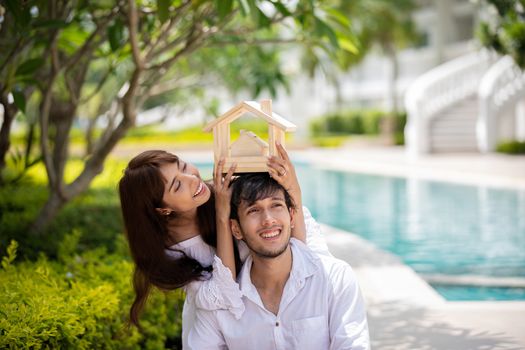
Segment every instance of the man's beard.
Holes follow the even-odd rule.
[[[289,245],[291,234],[289,229],[288,234],[287,242],[284,242],[282,246],[278,247],[273,250],[267,249],[264,247],[256,247],[257,243],[252,242],[251,240],[247,240],[246,237],[242,239],[250,250],[252,252],[259,257],[268,259],[275,258],[281,255],[285,252]],[[283,230],[280,235],[286,234]]]

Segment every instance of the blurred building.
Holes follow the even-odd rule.
[[[274,102],[275,110],[284,115],[292,116],[292,121],[299,126],[299,134],[307,134],[308,119],[333,111],[346,108],[375,108],[391,110],[394,105],[408,111],[408,122],[405,134],[407,149],[414,156],[435,152],[493,152],[499,141],[512,139],[525,140],[525,76],[513,63],[509,57],[499,57],[481,48],[474,35],[480,21],[491,21],[495,16],[491,8],[472,1],[462,0],[420,0],[418,9],[413,13],[413,19],[423,39],[419,46],[406,49],[398,52],[397,79],[393,80],[393,63],[379,52],[370,54],[359,65],[348,72],[340,75],[336,84],[319,75],[312,80],[302,74],[293,80],[291,96],[283,95]]]
[[[411,82],[420,75],[441,63],[477,49],[474,34],[479,18],[478,4],[465,0],[419,0],[419,8],[415,11],[413,19],[418,30],[422,34],[423,40],[420,46],[398,51],[399,76],[395,85],[399,106],[403,105],[404,93]],[[341,108],[366,107],[389,109],[389,78],[393,69],[389,60],[378,51],[366,56],[362,63],[346,73],[341,74],[337,88],[320,75],[311,79],[305,76],[299,76],[293,81],[291,97],[284,93],[274,103],[275,109],[284,115],[295,115],[299,124],[306,119]]]

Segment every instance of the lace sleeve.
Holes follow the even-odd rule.
[[[332,256],[328,249],[325,239],[321,231],[321,227],[317,222],[312,216],[308,208],[303,205],[303,211],[306,229],[306,245],[312,250],[318,254]]]
[[[213,271],[211,277],[207,280],[201,281],[198,283],[192,283],[186,290],[187,293],[192,293],[194,298],[196,307],[201,309],[210,310],[217,310],[221,309],[230,311],[236,319],[240,318],[244,311],[244,304],[242,300],[242,294],[237,283],[233,278],[230,270],[223,265],[221,259],[215,255],[213,265]]]

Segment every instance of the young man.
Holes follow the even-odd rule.
[[[189,348],[194,349],[338,349],[370,349],[365,308],[354,273],[347,263],[326,255],[315,254],[301,242],[290,237],[294,222],[291,198],[283,188],[266,173],[241,175],[232,185],[231,228],[235,237],[245,242],[251,252],[238,276],[238,280],[245,306],[245,313],[238,320],[227,310],[198,310],[196,323],[189,335]]]

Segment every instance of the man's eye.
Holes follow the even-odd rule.
[[[181,182],[179,179],[177,186],[175,188],[174,192],[177,192],[181,186]]]
[[[275,203],[274,202],[273,207],[283,207],[283,204],[281,203]]]
[[[184,163],[183,170],[182,168],[183,172],[185,172],[187,167],[187,163]]]
[[[257,212],[259,210],[256,208],[251,208],[246,212],[249,214]]]

